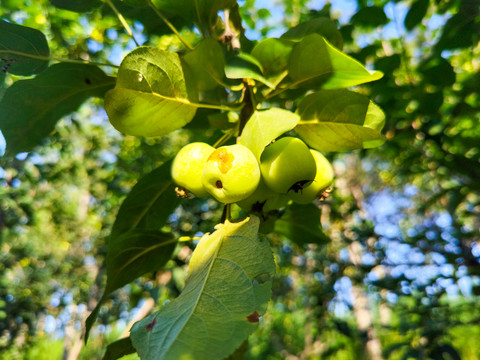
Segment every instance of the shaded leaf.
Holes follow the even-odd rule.
[[[19,55],[22,53],[29,55],[44,57],[50,57],[50,52],[46,38],[43,33],[35,29],[10,23],[0,20],[0,71],[7,72],[12,74],[25,76],[39,73],[48,67],[49,60],[41,59],[36,59],[31,57]]]
[[[198,90],[202,91],[211,90],[224,82],[225,72],[225,60],[221,46],[217,41],[211,38],[208,38],[201,41],[194,50],[186,54],[183,59],[188,65],[191,71],[191,78],[186,80],[193,82]]]
[[[320,151],[347,151],[356,149],[377,147],[384,143],[384,139],[381,133],[386,117],[380,108],[365,96],[346,90],[323,90],[306,96],[299,105],[297,111],[301,119],[295,130],[309,146]]]
[[[284,214],[275,222],[274,231],[279,234],[284,236],[293,242],[299,245],[310,243],[324,244],[329,242],[330,240],[327,235],[324,234],[320,221],[320,217],[321,213],[318,207],[312,204],[302,205],[293,203],[288,206]]]
[[[96,66],[62,63],[53,65],[33,79],[18,81],[8,88],[0,102],[0,129],[3,133],[7,142],[7,152],[11,154],[30,150],[53,130],[57,121],[64,116],[76,110],[86,100],[91,97],[103,97],[106,91],[112,88],[114,84],[114,78],[108,76]]]
[[[456,80],[456,75],[454,70],[451,64],[445,59],[441,57],[433,57],[423,62],[419,67],[419,72],[423,74],[424,80],[426,83],[439,86],[450,86],[454,84]]]
[[[307,36],[300,42],[295,45],[290,56],[288,68],[289,75],[296,85],[314,79],[321,84],[323,88],[327,89],[344,88],[380,79],[383,75],[380,71],[370,71],[357,61],[343,53],[327,42],[324,38],[317,34],[312,34]]]
[[[128,336],[127,338],[123,338],[111,343],[107,347],[106,352],[101,360],[114,360],[119,359],[126,355],[131,354],[136,352],[136,351],[132,344],[131,340]]]
[[[306,36],[310,34],[318,34],[322,36],[330,42],[331,44],[340,49],[342,49],[343,45],[343,40],[339,30],[337,28],[336,24],[330,19],[326,17],[320,17],[303,22],[292,28],[282,35],[281,39],[287,40],[300,41]]]
[[[149,47],[139,47],[128,54],[122,62],[118,74],[118,79],[115,88],[107,93],[105,97],[105,107],[111,123],[118,130],[126,134],[141,136],[159,136],[167,134],[182,127],[192,120],[199,105],[191,103],[188,98],[183,71],[178,54]]]
[[[284,133],[294,128],[300,119],[298,115],[286,110],[277,108],[272,108],[267,110],[254,112],[246,124],[239,142],[249,148],[258,160],[265,147],[272,141]]]
[[[113,238],[128,231],[138,228],[150,230],[158,230],[162,228],[169,216],[179,204],[180,200],[176,195],[174,190],[175,186],[171,178],[171,161],[168,161],[140,179],[123,202],[120,208],[114,223],[110,237]]]
[[[155,271],[159,269],[169,260],[177,242],[173,235],[151,230],[136,229],[117,236],[113,239],[109,239],[107,243],[107,254],[106,258],[107,272],[107,283],[105,293],[108,294],[147,273]]]
[[[404,23],[407,30],[411,30],[419,24],[420,24],[422,20],[425,16],[427,12],[429,6],[430,0],[416,0],[411,6],[405,18]]]
[[[88,12],[93,10],[103,4],[100,0],[50,0],[51,4],[56,7],[59,8],[76,12]]]
[[[202,359],[208,360],[223,359],[236,350],[256,327],[259,316],[264,313],[271,294],[272,277],[276,269],[268,240],[258,235],[259,219],[253,216],[239,223],[218,224],[214,233],[205,235],[200,241],[191,258],[185,288],[179,297],[167,304],[159,311],[134,324],[131,333],[132,342],[143,360],[158,359],[166,360],[187,358],[195,360]]]
[[[384,11],[383,7],[379,6],[371,6],[369,7],[365,7],[361,9],[355,14],[352,16],[351,21],[353,24],[369,28],[370,27],[376,27],[387,24],[389,21]]]

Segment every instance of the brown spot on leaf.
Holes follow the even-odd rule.
[[[247,320],[251,323],[255,323],[259,322],[260,314],[259,315],[257,311],[255,311],[255,312],[247,316]]]
[[[91,81],[87,76],[84,80],[87,85],[91,85]]]
[[[232,168],[234,159],[235,159],[235,156],[227,151],[227,149],[223,148],[219,148],[212,152],[212,154],[208,157],[207,161],[214,161],[216,166],[218,167],[223,174],[225,174]]]
[[[145,327],[147,331],[152,331],[156,324],[156,318],[154,318],[150,323],[145,326]]]

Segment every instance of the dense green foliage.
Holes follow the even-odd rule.
[[[269,9],[256,6],[255,1],[205,1],[200,5],[192,1],[34,1],[5,0],[0,11],[0,128],[6,140],[6,153],[0,161],[0,359],[65,357],[82,348],[82,327],[94,328],[79,357],[86,359],[101,358],[108,343],[107,358],[113,359],[136,350],[144,358],[164,353],[178,359],[179,344],[186,342],[199,358],[229,355],[248,337],[231,358],[272,359],[299,358],[380,358],[425,358],[479,359],[478,333],[480,282],[479,207],[480,151],[479,2],[475,0],[355,1],[358,7],[347,23],[330,5],[315,10],[307,1],[283,1]],[[292,204],[281,211],[260,211],[260,233],[267,234],[276,262],[276,273],[252,246],[259,242],[267,259],[266,239],[250,224],[246,235],[229,222],[214,232],[214,226],[221,221],[222,206],[211,199],[181,199],[176,196],[168,162],[185,143],[233,144],[237,135],[259,160],[265,147],[284,133],[302,138],[310,147],[325,152],[334,165],[336,182],[327,198],[307,205]],[[150,298],[156,299],[155,312],[132,328],[132,343],[119,333]],[[175,328],[167,346],[158,323]],[[246,218],[246,211],[234,206],[230,217],[235,220]],[[238,267],[227,269],[225,264],[238,260]],[[216,299],[216,305],[204,305],[207,298]],[[195,320],[203,317],[206,333]],[[196,240],[208,233],[194,252]]]

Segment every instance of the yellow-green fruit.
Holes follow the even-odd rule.
[[[278,140],[266,147],[261,156],[260,165],[262,177],[269,188],[276,192],[283,194],[299,191],[312,182],[315,177],[316,171],[316,167],[315,160],[308,147],[302,140],[292,137],[285,137]]]
[[[239,144],[238,144],[218,148],[210,154],[203,170],[201,180],[206,191],[219,201],[226,204],[233,203],[246,199],[255,192],[260,180],[260,171],[258,163],[252,152],[246,146]]]
[[[310,150],[316,162],[316,166],[317,170],[315,178],[311,184],[304,188],[300,191],[296,192],[289,192],[288,197],[295,202],[302,204],[306,204],[310,203],[320,196],[323,190],[332,184],[334,176],[332,165],[330,163],[321,153],[315,150]]]
[[[172,178],[176,184],[186,189],[198,197],[203,197],[208,196],[208,192],[205,190],[201,181],[201,176],[208,157],[215,149],[208,144],[201,142],[194,142],[183,147],[177,154],[172,164],[171,172]]]

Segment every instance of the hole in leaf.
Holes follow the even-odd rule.
[[[256,276],[253,281],[253,285],[263,284],[271,279],[271,277],[269,273],[263,273]]]

